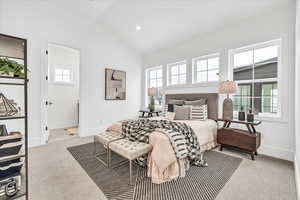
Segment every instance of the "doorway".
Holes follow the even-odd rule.
[[[45,141],[49,143],[67,139],[78,136],[79,132],[79,103],[80,67],[80,52],[79,50],[64,46],[55,44],[48,44],[47,57],[48,68],[47,87],[47,102],[46,100],[47,110],[46,114],[48,134]]]

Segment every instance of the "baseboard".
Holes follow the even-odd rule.
[[[32,138],[28,138],[28,146],[31,147],[40,146],[41,144],[41,139],[38,137],[34,137]]]
[[[300,166],[298,166],[298,162],[296,154],[294,160],[295,176],[296,187],[297,195],[297,200],[300,200],[300,187],[299,183],[300,185],[299,169]]]
[[[262,145],[259,149],[259,154],[261,154],[277,158],[294,162],[294,152],[290,150],[266,145]]]
[[[100,133],[104,130],[104,126],[98,126],[100,127],[90,128],[86,128],[84,129],[80,128],[79,132],[79,136],[82,137],[86,137],[95,135]]]

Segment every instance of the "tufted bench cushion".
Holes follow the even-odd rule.
[[[128,139],[121,139],[110,143],[109,148],[112,151],[116,153],[129,160],[133,160],[138,158],[148,153],[152,150],[152,145],[146,143],[136,142],[129,141]]]
[[[123,138],[122,134],[118,132],[108,131],[104,131],[104,132],[94,136],[94,141],[95,141],[102,144],[106,149],[107,147],[108,143],[115,140],[122,138]]]

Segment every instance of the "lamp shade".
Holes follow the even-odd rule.
[[[158,94],[158,89],[156,88],[148,88],[148,96],[157,96]]]
[[[233,81],[226,80],[228,81],[224,81],[220,82],[219,87],[219,93],[224,94],[231,94],[236,93],[236,88],[237,90],[236,83]]]

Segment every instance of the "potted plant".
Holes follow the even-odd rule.
[[[25,76],[24,71],[24,65],[17,63],[16,61],[10,60],[7,58],[0,58],[0,76],[20,77],[24,78],[23,77]]]

